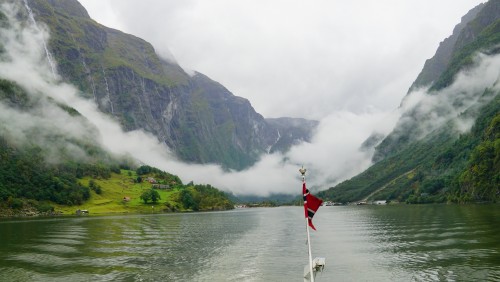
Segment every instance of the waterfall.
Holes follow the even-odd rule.
[[[94,100],[97,104],[96,89],[96,88],[94,80],[92,76],[91,70],[88,67],[83,56],[81,54],[79,49],[80,56],[82,60],[82,63],[86,73],[87,73],[89,81],[90,81],[93,95]]]
[[[73,35],[74,34],[70,34],[73,41],[76,47],[84,69],[86,74],[92,90],[93,98],[96,104],[97,104],[96,89],[95,83],[90,69],[87,65],[85,61],[85,58],[78,44]]]
[[[142,91],[142,97],[144,98],[139,97],[138,102],[139,102],[139,106],[141,110],[141,112],[147,112],[144,109],[144,107],[142,102],[143,98],[147,103],[147,98],[148,98],[145,87],[145,82],[144,78],[139,77],[139,83],[141,83]]]
[[[114,109],[110,94],[108,82],[107,80],[105,71],[103,66],[101,63],[101,68],[103,75],[106,87],[106,91],[107,97],[109,101],[110,104],[111,114],[114,115]]]
[[[50,66],[52,72],[53,78],[56,78],[56,65],[52,55],[48,49],[47,44],[42,36],[42,43],[46,54],[47,60]],[[24,0],[24,5],[27,10],[29,18],[29,19],[38,32],[42,32],[41,31],[38,26],[34,16],[33,12],[28,3],[28,0]]]
[[[277,138],[273,145],[268,146],[267,151],[268,155],[270,152],[270,151],[274,145],[276,145],[281,138],[281,136],[279,130],[277,130]]]

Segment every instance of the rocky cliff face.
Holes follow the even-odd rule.
[[[269,153],[278,152],[285,152],[289,150],[292,145],[296,145],[302,142],[309,142],[314,132],[310,131],[318,126],[319,122],[298,118],[285,118],[270,118],[266,119],[267,123],[278,130],[279,135],[275,142],[269,149]]]
[[[482,9],[485,4],[480,4],[471,10],[461,18],[461,22],[455,26],[452,35],[441,42],[434,56],[426,61],[422,70],[410,88],[409,92],[420,87],[428,86],[435,80],[445,71],[449,64],[454,50],[464,45],[464,40],[462,39],[457,43],[458,38],[463,38],[462,32],[467,26],[469,22],[473,20]]]
[[[454,29],[453,34],[442,42],[433,57],[426,61],[423,69],[409,90],[428,85],[432,90],[440,89],[449,85],[453,80],[456,73],[460,70],[472,64],[471,54],[478,51],[485,52],[497,52],[492,47],[498,44],[499,40],[496,34],[499,28],[498,20],[500,12],[500,1],[490,1],[479,5],[469,11],[466,15],[462,17],[461,22]]]
[[[92,20],[84,8],[75,0],[27,0],[26,2],[33,11],[37,21],[45,23],[50,31],[49,48],[57,63],[57,70],[64,80],[76,85],[88,99],[93,99],[101,111],[105,112],[117,119],[125,130],[142,129],[157,136],[160,141],[165,142],[182,160],[199,163],[217,163],[227,168],[242,169],[252,164],[263,154],[268,153],[280,138],[279,131],[296,129],[296,123],[281,123],[278,129],[275,123],[269,122],[254,110],[248,100],[235,96],[221,85],[200,73],[190,76],[176,63],[159,57],[151,44],[139,38],[101,25]],[[281,149],[303,140],[309,140],[312,128],[303,130],[282,142]]]

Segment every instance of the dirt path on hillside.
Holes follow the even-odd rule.
[[[402,177],[404,177],[415,171],[415,169],[413,169],[391,180],[384,185],[373,192],[371,193],[362,200],[361,201],[365,202],[371,197],[377,193],[383,190],[393,182],[401,178]]]

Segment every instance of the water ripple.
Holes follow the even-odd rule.
[[[2,222],[0,236],[0,281],[154,281],[301,281],[302,270],[307,260],[303,211],[300,207],[252,209],[221,213],[196,213],[190,214],[71,218],[52,220]],[[318,231],[311,231],[313,255],[327,257],[327,265],[320,281],[500,281],[500,253],[498,220],[500,212],[492,208],[478,208],[437,206],[419,207],[386,207],[343,207],[321,208],[314,220]]]

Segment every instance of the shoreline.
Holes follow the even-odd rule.
[[[61,210],[56,210],[48,212],[39,212],[36,208],[32,207],[26,207],[17,211],[11,208],[6,208],[0,209],[0,221],[6,219],[18,219],[41,218],[73,217],[95,217],[100,216],[123,215],[130,215],[153,214],[165,214],[188,213],[193,213],[198,212],[202,213],[209,212],[217,212],[235,210],[233,209],[221,209],[201,210],[197,211],[187,210],[176,210],[174,211],[165,209],[163,210],[152,210],[142,209],[128,210],[124,211],[122,210],[118,211],[102,212],[90,212],[87,214],[77,214],[76,212],[77,208],[74,213],[66,213]]]
[[[191,210],[169,210],[165,209],[161,210],[154,210],[142,209],[124,210],[104,212],[92,212],[91,207],[88,214],[76,214],[76,210],[78,210],[78,206],[75,206],[75,213],[64,212],[61,210],[56,210],[48,212],[39,212],[36,208],[29,206],[19,210],[17,210],[10,208],[0,208],[0,221],[4,220],[13,219],[57,218],[60,217],[91,217],[121,215],[133,215],[156,214],[167,214],[190,213],[220,212],[225,211],[238,210],[238,208],[230,209],[217,209],[193,211]],[[395,203],[383,205],[372,204],[362,205],[351,204],[338,206],[336,207],[347,206],[359,206],[363,207],[368,206],[401,206],[405,205],[412,206],[418,205],[422,206],[437,205],[454,205],[458,206],[471,205],[496,205],[500,206],[500,203],[490,202],[479,202],[475,203],[467,203],[463,204],[451,203],[439,203],[417,204]]]

